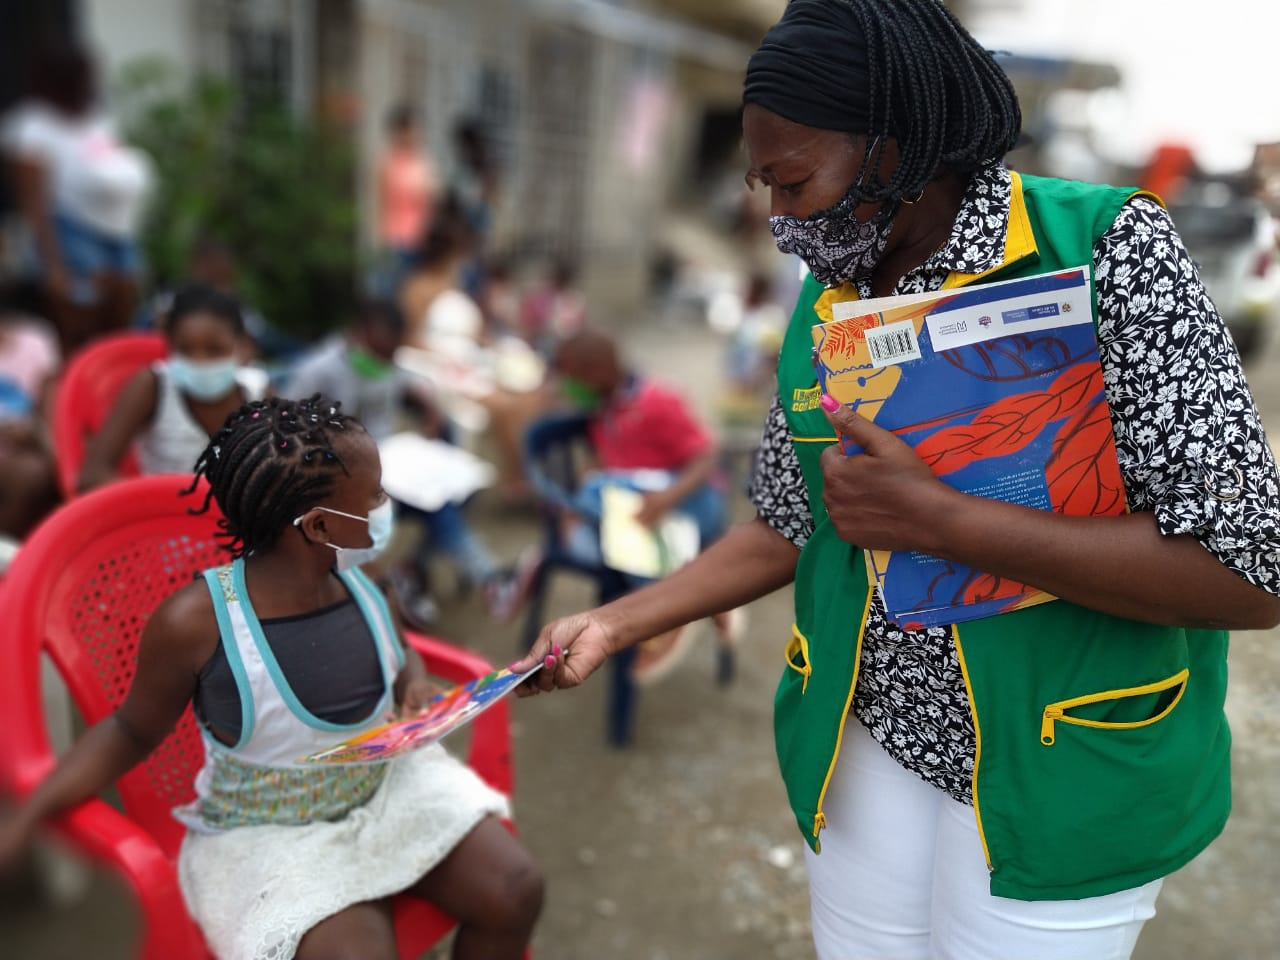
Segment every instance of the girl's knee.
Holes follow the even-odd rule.
[[[499,901],[493,916],[493,925],[502,929],[515,931],[532,929],[541,911],[545,895],[545,879],[540,867],[526,853],[525,856],[507,866],[501,875]]]

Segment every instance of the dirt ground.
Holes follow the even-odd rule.
[[[754,604],[737,680],[728,690],[715,687],[710,638],[695,649],[686,666],[640,696],[635,744],[621,752],[604,745],[605,682],[515,704],[516,822],[549,877],[548,904],[534,944],[536,956],[558,960],[737,960],[742,957],[796,960],[812,956],[801,840],[788,811],[773,759],[770,722],[771,700],[790,623],[789,590]],[[1273,960],[1280,952],[1280,677],[1280,631],[1237,634],[1233,639],[1229,713],[1235,735],[1236,807],[1225,835],[1197,860],[1169,880],[1137,949],[1136,960]],[[24,889],[0,892],[0,960],[40,960],[92,956],[99,960],[129,958],[133,918],[127,894],[108,878],[97,876],[87,897],[66,908],[53,907]],[[701,329],[659,326],[632,339],[633,354],[651,368],[686,381],[708,402],[715,381],[699,375],[715,363],[716,343]],[[446,597],[439,632],[504,664],[516,653],[516,629],[491,627],[477,597]],[[538,534],[535,520],[481,498],[474,515],[499,554],[509,558]],[[1275,349],[1249,372],[1266,420],[1280,432],[1280,381]],[[552,612],[569,613],[590,603],[588,585],[566,577],[555,582]]]

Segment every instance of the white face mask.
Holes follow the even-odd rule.
[[[352,548],[326,543],[336,554],[335,567],[341,573],[369,562],[379,556],[385,549],[391,537],[394,516],[392,503],[390,498],[370,511],[366,518],[322,506],[313,508],[368,523],[372,544],[368,547]],[[305,515],[296,518],[292,523],[296,526],[300,526]]]
[[[168,360],[168,373],[180,391],[189,394],[197,400],[206,402],[216,400],[226,396],[235,388],[238,365],[234,357],[210,361],[195,361],[176,354]]]

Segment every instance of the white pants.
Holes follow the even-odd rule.
[[[855,718],[846,721],[841,753],[823,805],[828,824],[821,834],[821,855],[807,850],[814,940],[819,960],[1128,960],[1144,922],[1151,917],[1162,880],[1113,894],[1084,900],[1030,902],[994,897],[989,893],[989,877],[972,807],[960,803],[903,768],[887,754]]]

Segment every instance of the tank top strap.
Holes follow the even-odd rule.
[[[393,684],[405,662],[405,653],[384,595],[364,573],[357,568],[340,573],[340,577],[359,607],[379,649],[384,675],[388,684]]]
[[[236,587],[237,575],[237,565],[243,568],[243,558],[237,558],[232,563],[203,571],[212,598],[222,646],[236,683],[241,707],[241,735],[233,750],[248,743],[253,733],[258,699],[264,692],[262,679],[265,675],[257,648]]]

